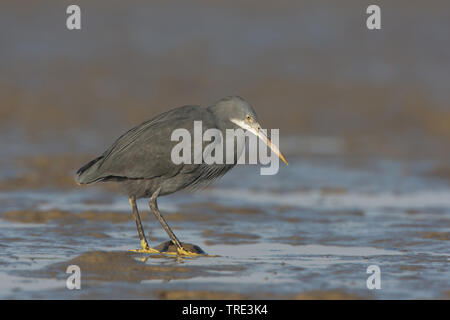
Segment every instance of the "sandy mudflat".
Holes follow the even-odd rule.
[[[233,2],[189,1],[154,2],[132,1],[78,1],[86,15],[82,31],[69,33],[64,24],[65,4],[43,0],[25,7],[12,0],[0,3],[0,49],[0,262],[0,298],[46,298],[227,299],[255,298],[294,299],[449,299],[450,159],[450,75],[450,41],[444,41],[450,28],[449,1],[382,1],[384,26],[380,32],[369,32],[364,25],[365,8],[360,0],[322,1],[258,1],[246,1],[238,6]],[[139,244],[128,201],[113,184],[79,187],[73,181],[74,172],[85,162],[102,153],[122,132],[168,109],[186,104],[209,104],[226,95],[239,94],[253,106],[264,128],[280,128],[281,149],[290,163],[273,176],[260,176],[258,166],[237,167],[207,190],[197,193],[180,193],[159,199],[159,207],[181,241],[197,245],[214,257],[182,258],[156,254],[150,255],[131,253]],[[149,212],[147,199],[138,202],[147,236],[153,247],[169,240],[159,224]],[[72,264],[80,265],[82,290],[66,290],[66,267]],[[381,291],[366,288],[367,266],[378,265],[381,270]]]
[[[269,185],[260,184],[266,177],[257,175],[246,189],[236,186],[236,179],[253,177],[255,168],[238,167],[212,188],[196,193],[182,193],[161,198],[160,208],[181,240],[198,245],[213,257],[179,258],[170,255],[133,253],[127,250],[139,248],[134,222],[125,197],[107,188],[37,189],[0,192],[1,207],[0,232],[2,275],[0,294],[3,298],[71,298],[232,299],[249,298],[300,299],[445,298],[448,290],[443,280],[448,276],[448,241],[450,188],[442,180],[429,177],[427,168],[417,169],[417,174],[398,179],[404,162],[390,162],[391,171],[381,176],[376,169],[382,165],[371,160],[355,168],[348,165],[336,166],[334,159],[309,162],[303,159],[284,168],[280,178],[272,179]],[[154,217],[149,214],[146,200],[141,200],[139,206],[149,241],[153,247],[169,239]],[[82,291],[70,291],[65,288],[66,267],[77,264],[82,270]],[[382,273],[382,290],[373,291],[366,288],[367,267],[374,264],[380,266]],[[304,172],[315,172],[314,167],[326,173],[320,184],[332,186],[335,180],[345,176],[338,192],[316,187],[316,174],[309,176]],[[286,188],[286,179],[296,180],[301,172],[303,188]],[[371,181],[371,190],[363,189],[367,180]],[[387,181],[402,181],[392,184]]]

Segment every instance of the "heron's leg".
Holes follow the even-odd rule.
[[[149,253],[158,253],[159,251],[149,247],[143,228],[138,210],[136,202],[136,198],[133,196],[128,198],[132,209],[136,224],[140,240],[141,245],[141,249],[139,250],[132,250],[136,252]]]
[[[154,193],[150,199],[149,205],[151,210],[157,218],[169,236],[174,245],[177,247],[177,252],[182,255],[198,255],[197,253],[188,251],[184,249],[180,242],[163,217],[160,212],[158,208],[157,202],[157,198],[161,190],[160,186],[155,193]]]

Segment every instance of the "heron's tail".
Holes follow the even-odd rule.
[[[99,160],[103,159],[103,155],[89,162],[80,168],[76,173],[75,181],[80,185],[83,184],[89,184],[95,182],[99,180],[99,175],[97,170],[100,164]]]

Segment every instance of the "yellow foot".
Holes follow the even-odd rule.
[[[128,251],[139,253],[160,253],[159,251],[153,248],[147,247],[148,248],[136,249],[132,249]]]
[[[196,256],[205,255],[203,254],[191,251],[185,250],[182,246],[181,248],[177,248],[177,251],[178,255],[189,256]]]
[[[155,249],[162,253],[169,255],[175,255],[187,257],[192,257],[207,256],[207,254],[199,247],[195,245],[187,243],[181,243],[181,247],[179,248],[174,244],[170,241],[167,241],[155,247]]]
[[[146,241],[145,240],[141,240],[141,249],[133,249],[128,251],[130,251],[140,253],[160,253],[160,251],[150,247]]]

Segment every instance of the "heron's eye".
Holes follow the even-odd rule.
[[[246,118],[247,121],[250,121],[251,120],[251,116],[249,115],[247,115]]]

